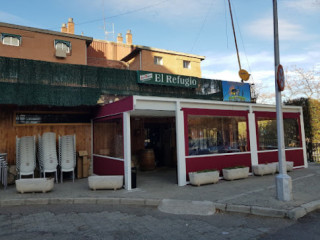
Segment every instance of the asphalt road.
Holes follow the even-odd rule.
[[[300,239],[309,240],[319,240],[320,238],[320,210],[310,213],[304,217],[299,219],[298,220],[295,224],[291,225],[292,226],[285,227],[272,234],[271,234],[266,237],[262,238],[264,240],[284,239],[297,240],[302,240]]]
[[[181,240],[192,239],[268,239],[319,239],[320,230],[319,226],[320,212],[312,214],[298,221],[294,221],[286,219],[261,217],[241,214],[231,214],[219,213],[209,216],[174,215],[160,212],[157,208],[135,207],[120,205],[46,205],[40,206],[34,206],[0,207],[0,239],[31,239],[35,240],[56,239],[62,240],[71,239],[75,239],[79,240],[86,239],[144,239],[148,240],[167,239]]]

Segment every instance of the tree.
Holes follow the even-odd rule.
[[[286,83],[285,90],[283,93],[284,99],[287,101],[299,98],[303,98],[320,99],[320,71],[315,68],[308,70],[294,66],[291,70],[286,69]]]
[[[282,97],[283,101],[287,102],[294,99],[304,98],[311,99],[320,99],[320,69],[315,67],[310,70],[308,70],[294,66],[293,66],[285,70],[285,89],[282,93]],[[257,86],[255,86],[255,94],[257,97],[257,102],[262,103],[269,103],[275,104],[275,95],[274,88],[268,89],[265,84],[260,84]],[[269,91],[266,91],[267,88]]]
[[[269,89],[264,85],[266,84],[261,83],[259,84],[255,84],[254,87],[253,91],[251,91],[253,95],[254,94],[257,103],[266,104],[274,104],[275,102],[275,96],[274,87],[272,92],[268,91],[267,92],[264,90]]]

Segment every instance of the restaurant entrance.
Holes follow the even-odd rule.
[[[159,118],[145,117],[133,117],[131,120],[131,133],[132,165],[140,171],[153,171],[161,169],[176,169],[177,164],[176,151],[176,144],[175,121],[175,117],[163,117]]]

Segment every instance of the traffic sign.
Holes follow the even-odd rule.
[[[279,64],[277,68],[277,73],[276,78],[279,91],[283,91],[285,87],[285,83],[284,72],[283,68],[281,64]]]

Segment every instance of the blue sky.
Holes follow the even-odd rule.
[[[134,44],[141,45],[206,56],[206,60],[202,61],[202,76],[206,78],[239,81],[237,60],[229,13],[227,0],[90,0],[57,0],[53,1],[33,0],[26,1],[18,0],[12,0],[2,3],[0,14],[0,21],[15,24],[59,31],[62,23],[66,22],[69,17],[74,18],[76,34],[82,34],[98,39],[105,39],[103,17],[105,16],[108,30],[111,30],[111,23],[114,23],[115,33],[125,34],[128,29],[132,30]],[[241,65],[252,74],[250,82],[262,87],[262,92],[274,92],[274,63],[273,40],[273,9],[272,0],[231,0],[241,61]],[[320,70],[320,0],[278,0],[279,29],[280,45],[280,61],[284,68],[289,70],[296,66],[308,70],[314,68]]]

